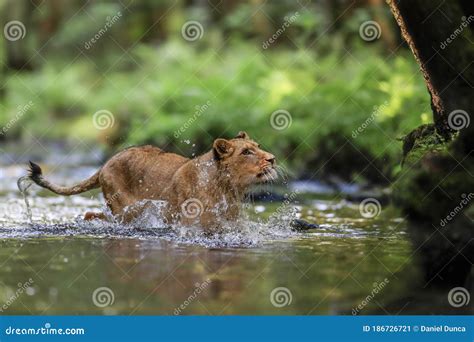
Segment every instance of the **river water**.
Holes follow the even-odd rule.
[[[280,191],[288,193],[299,189],[297,199],[289,204],[278,202],[256,202],[246,205],[246,216],[238,226],[216,236],[207,236],[189,228],[171,229],[163,226],[151,212],[133,227],[82,221],[81,217],[87,211],[101,210],[103,201],[99,192],[65,198],[53,195],[34,186],[28,191],[33,220],[27,220],[24,201],[16,186],[17,178],[25,174],[25,164],[5,164],[0,167],[0,303],[2,312],[8,314],[146,314],[218,315],[263,314],[275,315],[298,314],[392,314],[417,312],[417,308],[410,308],[410,289],[420,276],[419,268],[413,258],[413,249],[407,234],[407,224],[396,209],[384,203],[375,217],[362,216],[358,201],[350,201],[340,194],[320,190],[325,187],[317,183],[290,184]],[[58,160],[41,163],[49,179],[60,184],[71,184],[92,174],[96,166],[74,164],[84,156],[75,156],[69,164],[63,161],[61,169],[53,167]],[[298,218],[319,224],[319,228],[297,233],[290,230],[288,218]],[[436,312],[438,303],[427,300],[428,312]]]

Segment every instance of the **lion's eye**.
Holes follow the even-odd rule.
[[[250,155],[254,154],[253,151],[252,151],[249,149],[245,149],[240,153],[243,155]]]

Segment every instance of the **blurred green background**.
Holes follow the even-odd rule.
[[[24,37],[17,40],[0,39],[0,124],[9,127],[0,134],[0,142],[70,141],[102,146],[109,154],[128,145],[150,143],[189,156],[207,151],[216,137],[232,137],[240,130],[245,130],[265,148],[272,151],[293,177],[322,179],[330,177],[351,181],[387,184],[399,171],[402,144],[398,139],[415,127],[431,121],[428,93],[412,55],[400,38],[398,28],[383,0],[352,1],[346,0],[284,1],[244,0],[218,1],[84,1],[74,0],[26,1],[0,0],[2,27],[12,20],[19,20],[25,27]],[[274,129],[270,123],[272,112],[284,110],[291,114],[291,126],[281,130]],[[94,113],[103,110],[113,113],[113,123],[105,129],[97,129],[93,119]],[[367,21],[375,21],[380,29],[375,39],[364,39],[360,29]],[[197,35],[190,40],[183,31],[190,20],[198,22]]]

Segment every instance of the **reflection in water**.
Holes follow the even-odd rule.
[[[403,314],[433,314],[472,315],[474,311],[470,293],[473,293],[474,283],[473,275],[474,245],[474,236],[472,230],[472,224],[467,216],[460,216],[458,220],[443,227],[439,227],[429,224],[409,222],[408,227],[409,235],[413,245],[412,262],[417,265],[420,275],[417,280],[409,283],[407,289],[389,305],[398,309]],[[403,274],[407,271],[403,268],[399,273]]]

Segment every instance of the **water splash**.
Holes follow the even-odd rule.
[[[22,177],[16,182],[21,195],[17,196],[12,192],[1,197],[0,210],[5,213],[0,219],[0,237],[27,238],[45,236],[84,236],[104,238],[163,239],[173,243],[197,245],[213,248],[226,247],[254,247],[276,241],[310,238],[366,238],[380,233],[379,220],[368,220],[360,217],[357,206],[343,200],[318,200],[308,201],[303,205],[296,205],[292,194],[298,194],[297,189],[290,193],[286,200],[272,204],[254,203],[245,203],[242,217],[235,222],[222,222],[223,229],[213,234],[209,234],[197,226],[167,225],[162,214],[162,210],[165,203],[161,201],[148,201],[135,205],[144,209],[134,221],[128,224],[113,221],[113,215],[103,206],[104,200],[101,194],[88,198],[83,196],[63,197],[41,197],[36,200],[30,193],[31,180],[27,177]],[[301,218],[320,223],[320,227],[304,234],[293,232],[291,222]],[[112,222],[94,221],[84,221],[82,217],[86,211],[101,211],[107,214]],[[131,207],[127,210],[135,210]]]
[[[19,190],[24,200],[26,208],[26,217],[29,223],[32,223],[32,214],[27,192],[28,189],[33,183],[29,176],[23,176],[18,179],[17,184]]]
[[[146,232],[156,234],[159,232],[160,238],[179,243],[198,245],[209,247],[251,247],[260,245],[266,241],[277,239],[287,238],[295,235],[291,228],[290,223],[294,216],[286,212],[277,219],[270,220],[266,221],[262,220],[252,220],[246,215],[244,210],[240,218],[235,221],[226,221],[222,219],[219,223],[221,228],[218,231],[211,233],[198,226],[185,226],[176,223],[169,225],[163,217],[163,210],[166,205],[164,201],[147,201],[139,205],[146,206],[141,215],[127,226],[137,231]]]
[[[25,221],[12,217],[6,221],[9,227],[0,227],[0,237],[19,238],[31,238],[45,236],[84,236],[106,238],[161,239],[176,243],[198,245],[210,248],[229,247],[252,247],[259,246],[268,241],[285,239],[297,235],[290,227],[290,221],[294,216],[286,212],[270,220],[256,219],[249,218],[245,211],[241,218],[233,222],[221,222],[222,229],[218,232],[211,234],[197,226],[185,226],[177,224],[167,224],[163,214],[163,209],[166,203],[162,201],[143,201],[125,209],[128,211],[139,210],[140,214],[130,224],[117,221],[106,207],[100,207],[110,221],[102,221],[98,220],[86,221],[82,219],[83,213],[90,210],[97,211],[100,203],[98,199],[90,200],[80,196],[71,198],[55,197],[44,198],[33,207],[29,203],[26,190],[30,187],[29,179],[25,178],[18,182],[27,207],[28,217]]]

